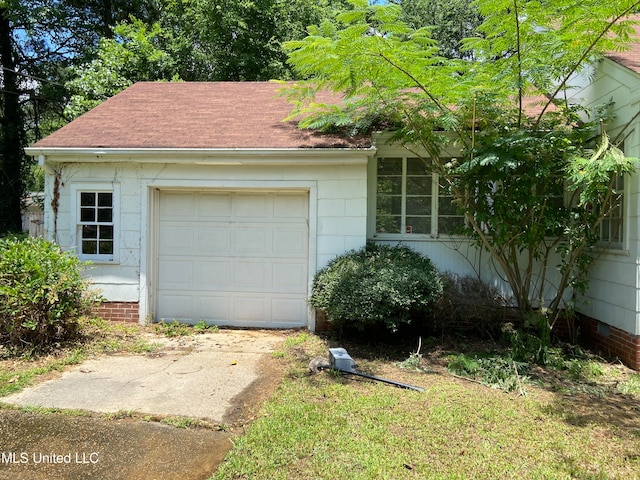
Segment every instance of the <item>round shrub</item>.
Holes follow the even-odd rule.
[[[383,326],[394,333],[400,326],[426,319],[430,309],[441,296],[443,289],[442,281],[433,264],[429,259],[404,246],[387,246],[370,243],[359,250],[349,252],[334,259],[315,275],[310,302],[311,306],[326,311],[328,321],[335,325],[354,327],[361,330],[374,326]]]
[[[3,344],[21,348],[41,348],[71,337],[77,332],[79,317],[89,312],[97,297],[89,290],[87,281],[82,278],[80,273],[83,266],[73,254],[63,252],[53,243],[40,239],[28,238],[24,240],[8,239],[0,240],[0,339]]]

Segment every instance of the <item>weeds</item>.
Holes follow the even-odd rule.
[[[195,325],[191,325],[174,320],[171,322],[162,321],[158,323],[154,324],[155,331],[158,333],[168,337],[191,336],[200,333],[211,332],[215,332],[219,331],[219,327],[214,325],[209,326],[205,320],[199,320]]]
[[[640,373],[637,373],[629,375],[626,381],[619,382],[616,386],[616,391],[623,394],[640,395]]]
[[[457,375],[470,378],[494,388],[498,388],[508,392],[518,391],[524,395],[523,383],[527,383],[529,379],[528,373],[531,366],[524,362],[518,362],[508,355],[501,356],[499,355],[487,357],[470,357],[464,354],[458,354],[450,357],[448,368],[451,372]]]

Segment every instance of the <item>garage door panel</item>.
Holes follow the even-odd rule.
[[[269,212],[271,204],[271,194],[240,193],[237,195],[236,208],[236,216],[240,218],[264,218],[270,216]]]
[[[237,227],[234,232],[235,234],[235,241],[234,248],[236,252],[240,254],[249,253],[269,253],[271,244],[267,242],[269,232],[264,229],[249,227]]]
[[[157,294],[157,316],[161,318],[174,318],[193,323],[202,319],[222,325],[271,327],[278,326],[304,326],[307,320],[308,252],[308,194],[299,192],[170,192],[160,191],[160,204]]]
[[[172,260],[162,259],[159,264],[159,274],[160,282],[159,287],[163,289],[188,289],[192,287],[194,275],[193,264],[190,262],[185,262],[181,260]]]
[[[306,316],[306,305],[302,304],[297,298],[274,298],[271,305],[272,313],[272,321],[275,323],[284,324],[282,323],[293,325],[299,322],[299,319]]]
[[[272,269],[272,283],[274,291],[287,291],[305,294],[307,290],[307,270],[304,266],[294,263],[280,263],[274,263]]]
[[[231,261],[221,261],[209,260],[196,263],[197,274],[195,278],[196,285],[200,290],[213,291],[224,289],[228,284],[233,272],[233,265]]]
[[[295,194],[278,194],[274,196],[273,211],[273,216],[282,219],[294,218],[295,219],[306,219],[308,216],[308,203],[306,197]]]
[[[197,309],[199,316],[197,320],[201,319],[216,322],[226,321],[230,316],[231,310],[230,299],[225,296],[206,293],[201,293],[197,298]]]
[[[232,202],[231,193],[202,193],[199,197],[197,204],[198,206],[197,210],[199,218],[210,219],[230,219],[232,215]]]
[[[193,307],[193,297],[189,294],[168,294],[168,293],[161,296],[158,302],[159,318],[169,322],[175,320],[185,320],[193,318],[192,305]]]
[[[163,194],[165,201],[160,204],[160,217],[169,220],[174,219],[183,220],[187,218],[193,218],[195,215],[195,199],[194,194],[177,192],[163,192]]]
[[[213,225],[203,226],[198,229],[196,245],[197,251],[203,254],[217,254],[231,251],[231,239],[232,231],[228,224],[223,224],[219,225]]]
[[[262,296],[238,296],[233,298],[234,316],[233,321],[238,322],[264,322],[264,318],[268,318],[268,300]]]
[[[194,247],[194,230],[192,227],[183,225],[166,223],[161,226],[161,234],[159,240],[159,251],[160,255],[177,253],[190,250]]]
[[[286,228],[274,229],[273,234],[273,252],[281,256],[289,257],[294,256],[303,258],[307,258],[308,254],[308,234],[306,228],[294,228]]]
[[[257,260],[255,261],[239,261],[235,263],[235,272],[233,285],[239,289],[253,288],[260,290],[267,290],[269,286],[267,282],[268,277],[267,272],[269,265],[265,260]]]

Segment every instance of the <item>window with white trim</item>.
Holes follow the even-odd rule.
[[[615,192],[615,196],[619,198],[619,202],[604,218],[600,226],[600,245],[604,248],[615,250],[623,250],[623,245],[624,193],[624,176],[616,176],[614,186]]]
[[[377,158],[376,181],[376,235],[429,235],[433,237],[443,234],[454,234],[464,223],[464,216],[458,212],[453,201],[453,197],[435,173],[431,173],[429,159],[410,157]]]
[[[76,239],[79,257],[86,260],[111,262],[117,260],[117,234],[118,228],[116,221],[119,216],[118,207],[117,188],[106,189],[77,186],[75,192],[77,218],[76,223]]]

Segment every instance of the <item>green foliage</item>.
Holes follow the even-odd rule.
[[[168,337],[190,336],[195,334],[194,329],[190,325],[174,320],[170,322],[162,321],[154,325],[155,331]]]
[[[364,330],[371,326],[383,326],[392,331],[396,331],[401,326],[425,320],[427,314],[443,292],[442,281],[431,261],[408,248],[403,246],[390,247],[369,243],[366,247],[347,253],[336,258],[316,274],[309,303],[316,308],[326,311],[328,320],[335,325],[353,327],[360,330]]]
[[[509,356],[498,356],[486,357],[476,356],[470,357],[464,354],[460,354],[451,357],[447,368],[452,372],[458,375],[467,377],[477,380],[494,388],[498,388],[508,392],[519,391],[523,394],[522,383],[528,380],[529,364],[522,362],[518,362]]]
[[[403,21],[413,28],[430,27],[432,36],[437,42],[443,56],[450,58],[465,58],[469,53],[462,50],[462,40],[476,34],[476,30],[482,20],[474,1],[470,0],[402,0],[401,4]]]
[[[164,39],[164,34],[158,23],[148,26],[138,19],[131,22],[118,25],[114,30],[116,38],[104,38],[100,40],[96,59],[73,70],[74,79],[66,84],[74,93],[65,110],[66,115],[70,118],[76,117],[96,106],[106,99],[114,95],[136,81],[155,80],[179,80],[178,68],[174,59],[160,47]]]
[[[3,343],[19,349],[38,349],[51,346],[56,342],[70,338],[77,332],[79,317],[89,312],[98,297],[88,289],[88,284],[81,276],[80,271],[83,266],[74,255],[62,252],[55,244],[44,240],[28,238],[21,241],[9,238],[0,241],[0,338]]]
[[[640,4],[639,0],[618,0],[610,2],[539,1],[501,2],[482,0],[473,3],[483,21],[463,44],[460,56],[446,57],[433,29],[416,22],[398,5],[370,5],[364,0],[351,0],[352,9],[338,16],[335,23],[326,22],[310,29],[306,39],[286,43],[290,63],[309,81],[289,90],[295,114],[304,114],[303,127],[354,133],[382,128],[395,130],[391,141],[407,147],[415,155],[427,158],[442,184],[449,187],[455,203],[466,216],[466,233],[491,255],[493,263],[512,288],[513,300],[524,314],[547,305],[548,326],[552,326],[565,303],[567,289],[584,292],[599,239],[599,228],[623,201],[616,189],[617,182],[634,170],[638,159],[626,158],[614,141],[610,142],[604,130],[602,112],[564,101],[570,77],[606,52],[623,50],[632,36],[634,20],[627,18]],[[343,105],[328,105],[316,100],[315,93],[323,88],[343,94]],[[443,160],[441,153],[445,147],[460,148],[460,158]],[[559,278],[549,282],[548,275],[558,257]]]

